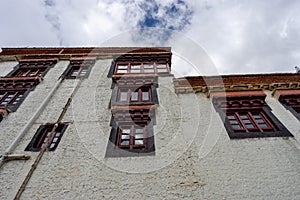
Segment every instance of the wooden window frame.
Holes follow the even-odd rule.
[[[151,86],[141,86],[143,87],[134,88],[136,87],[124,88],[119,88],[118,91],[117,102],[126,102],[130,103],[139,102],[152,102],[152,97]],[[145,100],[143,97],[143,94],[144,92],[148,94],[148,99]],[[124,100],[122,100],[122,93],[126,93],[126,99]],[[132,93],[137,93],[137,96],[133,95]]]
[[[216,110],[219,114],[223,122],[228,134],[231,139],[255,138],[264,137],[294,137],[277,118],[273,114],[270,107],[265,104],[264,97],[259,98],[255,97],[234,96],[236,97],[220,98],[221,99],[213,98],[213,104]],[[255,118],[253,114],[260,114],[263,121],[266,127],[264,129]],[[240,116],[243,114],[247,114],[248,118],[249,122],[244,123]],[[233,128],[233,121],[238,124],[240,128]],[[233,113],[236,119],[232,121],[229,116],[233,116]],[[254,128],[246,127],[246,123],[248,125],[252,124]]]
[[[284,95],[279,97],[279,100],[284,107],[288,110],[300,121],[300,95]]]
[[[112,106],[119,105],[149,105],[158,104],[158,97],[156,87],[158,85],[152,84],[148,85],[130,85],[132,86],[123,85],[121,86],[115,85],[112,92],[111,103]],[[143,98],[143,92],[144,92],[148,93],[148,100],[144,99]],[[133,99],[132,92],[137,92],[137,99]],[[122,93],[126,93],[126,99],[124,98],[123,100],[122,95]]]
[[[20,104],[20,102],[23,98],[23,96],[26,91],[22,90],[7,90],[1,91],[0,89],[0,107],[9,107],[14,106],[18,104]],[[7,102],[4,106],[3,102]],[[8,100],[6,99],[11,98]]]
[[[0,108],[4,108],[11,112],[12,112],[16,111],[21,104],[29,93],[31,91],[29,90],[21,90],[23,89],[16,90],[10,89],[12,90],[0,90]],[[7,104],[3,105],[5,104],[1,104],[7,99],[8,95],[13,95],[13,96],[10,101]],[[21,94],[21,98],[20,96]]]
[[[37,77],[23,77],[25,78],[18,77],[14,78],[10,77],[0,77],[0,93],[5,95],[0,98],[0,104],[2,103],[4,99],[7,95],[7,93],[14,93],[14,95],[11,101],[12,102],[5,105],[0,105],[0,109],[1,108],[6,108],[9,112],[13,112],[16,111],[21,104],[29,93],[29,92],[34,90],[35,86],[38,85],[41,80]],[[11,103],[18,98],[17,95],[24,95],[19,99],[18,99],[17,103]]]
[[[41,150],[42,145],[46,142],[47,138],[49,135],[55,124],[53,123],[48,123],[44,125],[41,125],[38,129],[30,142],[26,148],[25,151],[30,151],[37,152]],[[67,123],[59,123],[57,128],[55,129],[55,133],[51,139],[51,143],[50,141],[48,148],[47,146],[47,151],[54,151],[57,147],[68,125]]]
[[[63,76],[67,79],[77,79],[88,78],[89,75],[93,66],[95,63],[95,59],[73,59],[75,60],[70,60],[70,62],[67,68],[63,74]],[[73,75],[73,72],[76,70],[78,70],[77,75]],[[85,70],[86,71],[83,75],[82,72]]]
[[[107,147],[106,153],[106,157],[116,157],[139,156],[155,155],[154,134],[153,126],[156,122],[154,108],[147,109],[119,110],[112,110],[112,118],[110,123],[111,131]],[[144,135],[142,144],[134,144],[135,139],[136,129],[143,127],[143,135]],[[128,145],[122,145],[122,136],[124,127],[131,131],[129,131],[125,134],[129,135],[127,140],[129,141]]]
[[[168,63],[147,62],[117,62],[115,65],[115,69],[114,74],[157,74],[170,74],[170,68],[168,64]],[[160,72],[159,70],[161,70],[163,69],[165,70]],[[139,68],[137,67],[132,67],[135,66],[139,66]],[[161,65],[164,65],[164,67],[161,67]],[[124,72],[118,72],[122,70]],[[150,71],[148,70],[153,69]],[[153,67],[148,67],[151,66]]]
[[[119,148],[126,149],[139,149],[143,148],[143,149],[147,147],[147,136],[148,138],[147,131],[147,125],[145,124],[127,124],[129,123],[125,124],[119,125],[118,129],[118,133],[116,146]],[[142,141],[142,144],[137,144],[136,140],[137,141]],[[137,133],[137,130],[142,130],[142,133]],[[124,130],[129,130],[129,133],[125,133]],[[141,137],[137,137],[137,135],[143,135],[141,139]],[[128,144],[123,144],[123,142],[127,142],[128,140]],[[127,137],[123,137],[124,136],[125,136]]]
[[[50,69],[51,68],[57,63],[57,59],[44,59],[46,60],[40,59],[34,59],[30,60],[21,60],[20,63],[5,77],[44,77]],[[33,72],[34,72],[34,74],[30,74]]]
[[[226,111],[226,116],[229,124],[234,132],[260,132],[275,131],[277,130],[268,118],[264,112],[260,109],[248,109],[245,111],[238,110],[227,112]],[[259,118],[254,116],[260,116]],[[240,127],[238,128],[235,127]]]
[[[111,65],[110,69],[108,73],[108,77],[122,76],[128,74],[128,75],[143,74],[153,74],[161,76],[172,76],[171,71],[171,59],[172,53],[149,54],[135,54],[137,53],[132,54],[128,53],[129,54],[123,54],[115,57],[111,64]],[[140,69],[138,70],[134,70],[135,73],[132,73],[133,68],[131,67],[135,65],[140,65]],[[121,68],[125,71],[117,71],[121,69]],[[149,67],[152,65],[154,67]],[[124,66],[122,67],[119,66]],[[152,70],[149,69],[154,69]]]

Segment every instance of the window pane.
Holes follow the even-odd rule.
[[[127,140],[125,139],[129,140],[130,136],[131,135],[122,135],[121,138],[123,140]]]
[[[240,115],[240,118],[243,119],[248,119],[248,116],[246,115]]]
[[[131,100],[133,101],[137,101],[138,99],[138,92],[134,91],[135,92],[131,92]]]
[[[131,73],[140,73],[140,69],[131,69]]]
[[[135,137],[135,139],[143,139],[144,138],[144,134],[136,134]]]
[[[157,69],[157,71],[158,73],[167,72],[167,69]]]
[[[142,100],[144,101],[148,101],[149,99],[149,92],[147,91],[142,91]]]
[[[125,134],[130,134],[130,129],[122,129],[122,133]]]
[[[266,123],[261,119],[256,119],[255,121],[260,124],[262,123]]]
[[[116,73],[127,73],[127,70],[120,69],[116,71],[118,72]]]
[[[233,124],[231,125],[235,124],[239,124],[238,121],[234,120],[230,120],[230,124]]]
[[[241,129],[241,126],[237,124],[238,125],[232,125],[232,128],[235,129]]]
[[[262,128],[267,128],[269,127],[265,124],[260,124],[258,125]]]
[[[135,131],[135,133],[143,133],[144,132],[144,128],[136,128]]]
[[[245,124],[246,128],[253,128],[255,127],[251,124],[246,124],[246,126]]]
[[[118,65],[118,69],[127,69],[128,66],[126,65]]]
[[[71,77],[72,76],[78,76],[78,74],[79,70],[76,70],[72,71]]]
[[[154,73],[154,69],[144,69],[144,73]]]
[[[135,140],[135,145],[143,145],[143,140]]]
[[[153,64],[144,64],[144,69],[151,69],[152,68],[153,70]]]
[[[142,67],[139,65],[131,65],[131,69],[133,69],[137,70],[138,68],[138,70]]]
[[[258,114],[253,114],[253,117],[256,119],[261,119],[261,116]]]
[[[127,90],[126,92],[122,91],[121,93],[120,91],[120,101],[127,101]]]
[[[163,69],[162,68],[166,69],[167,66],[164,64],[159,64],[158,63],[157,68]]]
[[[121,143],[121,145],[129,145],[129,140],[123,140]]]
[[[234,119],[236,118],[232,115],[229,115],[227,116],[229,120]]]
[[[246,124],[251,124],[251,121],[247,119],[248,120],[244,120],[242,121]]]

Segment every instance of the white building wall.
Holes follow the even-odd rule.
[[[107,78],[108,69],[112,60],[97,60],[88,78],[83,80],[63,120],[70,123],[57,148],[54,152],[46,152],[22,195],[22,199],[273,199],[300,199],[300,157],[298,145],[299,131],[299,122],[276,100],[267,92],[267,101],[274,113],[289,130],[294,134],[296,138],[265,138],[230,140],[219,116],[213,107],[210,99],[203,94],[175,94],[172,82],[172,77],[159,77],[158,97],[160,102],[156,109],[155,142],[155,156],[108,158],[104,157],[110,132],[109,125],[111,114],[108,108],[111,95],[111,79]],[[75,86],[80,80],[68,80],[64,81],[58,89],[44,111],[19,144],[14,153],[24,153],[31,156],[31,160],[23,161],[11,161],[6,163],[1,170],[0,177],[1,188],[0,199],[12,199],[20,186],[38,153],[24,151],[40,124],[56,121]],[[45,78],[27,98],[15,113],[11,113],[1,124],[6,129],[1,129],[0,140],[2,153],[30,117],[34,111],[54,85],[57,79],[68,65],[68,61],[61,61],[49,71]]]
[[[12,61],[8,61],[10,62],[0,62],[0,70],[1,68],[0,72],[0,76],[5,76],[14,69],[14,67],[18,65],[18,62]]]

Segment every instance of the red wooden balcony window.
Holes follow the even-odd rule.
[[[116,74],[124,74],[131,73],[129,74],[142,73],[148,73],[152,74],[161,73],[168,73],[170,72],[169,67],[167,63],[155,63],[157,62],[151,63],[139,63],[131,62],[133,63],[123,62],[119,62],[116,64],[115,73]]]
[[[139,88],[119,88],[118,93],[118,102],[148,102],[152,101],[151,87],[141,87]]]

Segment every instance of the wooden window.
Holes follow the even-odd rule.
[[[106,153],[107,157],[133,156],[154,155],[155,150],[154,141],[153,125],[155,124],[155,116],[154,109],[149,107],[150,108],[132,109],[128,110],[124,109],[122,110],[120,109],[112,110],[112,119],[110,124],[112,127]]]
[[[300,95],[288,95],[286,96],[282,96],[278,99],[299,121],[300,119]]]
[[[244,111],[234,111],[236,112],[231,111],[226,113],[228,121],[233,131],[238,132],[259,132],[272,131],[276,131],[276,129],[274,126],[266,116],[263,111],[259,110],[251,110],[251,109],[246,112]]]
[[[117,101],[120,102],[148,102],[152,101],[151,94],[151,87],[143,86],[145,87],[133,88],[119,88],[118,93],[118,97]]]
[[[157,74],[170,73],[169,67],[167,63],[155,63],[157,62],[149,63],[142,63],[128,62],[124,63],[122,62],[118,62],[116,65],[115,74],[138,74],[140,73],[145,74],[149,73],[150,74]]]
[[[57,62],[57,60],[55,59],[44,59],[46,60],[40,59],[33,59],[31,60],[21,60],[17,67],[10,73],[6,76],[9,77],[28,77],[45,76],[45,75],[51,67],[53,67]]]
[[[227,97],[217,95],[213,96],[213,102],[214,106],[221,117],[223,121],[228,134],[230,138],[244,138],[267,137],[278,137],[293,136],[276,117],[272,114],[270,107],[267,106],[265,100],[265,95],[257,96],[250,96],[248,92],[242,93],[243,92],[237,93],[245,96],[234,96],[230,91]]]
[[[111,101],[110,105],[112,106],[119,105],[143,105],[158,104],[158,97],[156,88],[158,87],[157,78],[159,77],[147,76],[140,76],[136,77],[120,77],[113,79],[112,86],[113,91],[112,92]]]
[[[65,73],[64,74],[66,78],[87,78],[89,74],[91,69],[95,62],[95,59],[80,59],[82,60],[74,59],[76,60],[71,60],[69,65]]]
[[[18,105],[21,101],[25,92],[26,91],[0,91],[0,107],[3,107],[14,106]]]
[[[22,78],[18,77],[14,78],[10,77],[1,77],[0,80],[0,108],[6,108],[9,112],[14,111],[16,111],[30,91],[32,91],[39,82],[41,78],[35,77],[26,77]]]
[[[117,146],[120,148],[129,149],[133,149],[146,148],[147,144],[147,137],[148,139],[146,125],[144,124],[139,125],[135,124],[126,124],[128,125],[123,125],[118,128],[118,135]]]
[[[29,144],[26,148],[25,151],[40,151],[41,147],[44,145],[49,138],[51,134],[52,129],[54,128],[54,124],[48,124],[44,125],[41,125],[34,136]],[[50,142],[47,148],[48,151],[54,151],[57,147],[64,133],[64,132],[68,125],[65,123],[60,123],[55,130],[55,132],[56,133],[52,134],[52,138],[50,138]]]
[[[132,54],[130,53],[121,55],[117,57],[115,57],[111,65],[108,75],[108,77],[112,77],[113,75],[136,74],[152,74],[162,76],[166,76],[170,75],[171,69],[171,58],[172,54],[169,52],[163,53],[147,54],[149,53],[142,54],[136,53],[136,52]],[[116,77],[118,76],[113,76]]]

